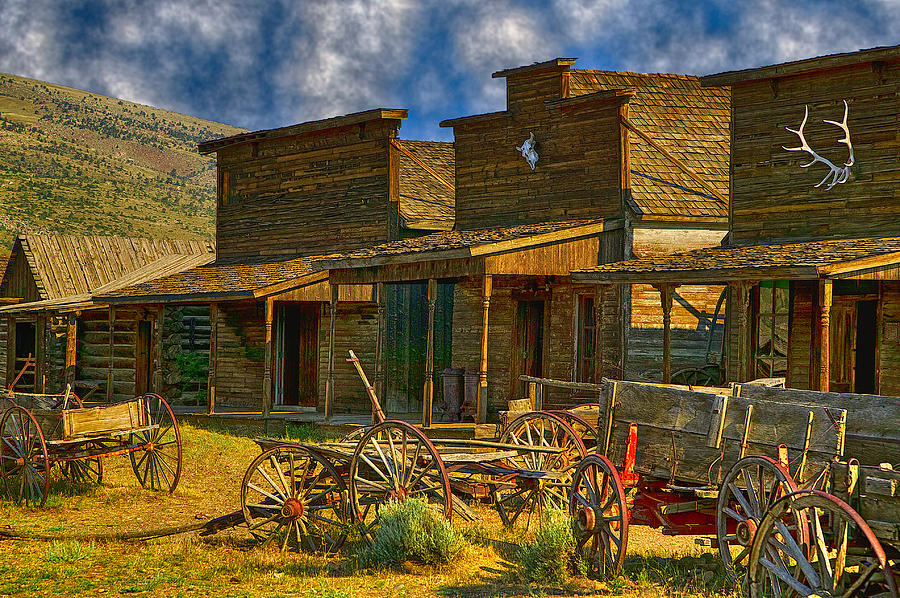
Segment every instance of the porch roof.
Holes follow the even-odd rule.
[[[572,272],[572,279],[580,282],[641,283],[674,282],[701,282],[771,279],[794,280],[826,278],[877,279],[897,280],[900,269],[900,237],[812,241],[793,243],[741,246],[720,246],[667,255],[635,259],[581,269]]]
[[[111,303],[127,303],[186,302],[198,300],[234,300],[258,298],[284,291],[321,282],[327,279],[327,273],[312,264],[323,256],[311,256],[278,261],[251,263],[230,263],[214,262],[159,279],[146,281],[126,287],[94,294],[96,300]]]

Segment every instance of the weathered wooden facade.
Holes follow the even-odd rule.
[[[424,287],[384,289],[379,299],[373,286],[334,286],[314,260],[334,251],[346,251],[453,227],[453,145],[448,143],[401,140],[398,136],[405,110],[378,109],[360,113],[201,143],[199,151],[218,155],[217,257],[214,263],[172,276],[108,293],[100,299],[116,306],[154,304],[211,306],[211,350],[209,360],[209,410],[224,406],[257,409],[317,409],[326,413],[367,411],[369,403],[353,366],[345,362],[346,351],[354,348],[368,370],[372,367],[379,309],[396,313],[423,312],[418,298]],[[394,333],[395,344],[406,346],[417,331],[407,327]]]
[[[428,282],[428,319],[423,384],[418,390],[424,422],[432,421],[441,365],[437,358],[439,326],[438,288],[453,288],[450,324],[450,366],[479,373],[477,419],[483,422],[524,391],[517,379],[519,373],[582,381],[634,372],[653,379],[663,360],[651,339],[662,334],[662,310],[646,301],[647,287],[613,288],[599,295],[594,285],[572,284],[568,274],[573,264],[590,265],[616,261],[634,255],[650,255],[719,244],[727,229],[729,91],[701,88],[698,78],[676,75],[654,75],[571,69],[574,59],[559,59],[493,74],[507,82],[507,110],[445,121],[441,125],[454,128],[456,155],[455,229],[332,256],[322,261],[332,284],[385,286],[400,282]],[[723,287],[698,285],[680,297],[677,323],[685,329],[678,357],[686,365],[704,366],[714,309]],[[570,395],[544,396],[544,406],[572,402]],[[630,355],[623,343],[636,330]],[[379,387],[380,394],[391,398],[390,389]]]
[[[730,86],[732,99],[730,232],[726,246],[663,257],[639,259],[574,272],[572,278],[581,283],[657,284],[666,295],[682,285],[716,282],[729,284],[726,357],[728,380],[745,381],[756,377],[783,376],[796,388],[900,395],[900,185],[900,140],[896,131],[900,115],[900,45],[829,56],[704,77],[704,86]]]
[[[187,314],[163,310],[159,305],[111,312],[105,304],[93,301],[92,293],[106,292],[145,280],[168,275],[212,261],[214,248],[207,242],[86,236],[21,235],[16,238],[0,288],[0,294],[8,305],[0,310],[0,363],[4,364],[4,384],[39,392],[61,392],[68,383],[81,395],[122,399],[150,390],[165,391],[180,358],[191,352],[203,353],[208,341],[208,330],[195,326],[191,332],[191,322],[209,317],[204,313]],[[115,335],[110,331],[113,318],[117,322]],[[183,334],[185,316],[188,330]]]

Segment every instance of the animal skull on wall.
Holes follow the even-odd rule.
[[[533,171],[539,158],[539,155],[536,150],[536,141],[533,132],[530,132],[529,138],[520,146],[516,146],[516,150],[520,151],[522,156],[525,158],[531,169]]]

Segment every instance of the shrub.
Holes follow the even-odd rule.
[[[566,513],[556,510],[546,512],[539,525],[532,540],[521,545],[516,552],[516,570],[520,578],[527,583],[546,584],[559,583],[566,580],[574,555],[575,546],[571,519]]]
[[[93,544],[86,545],[74,540],[68,541],[52,541],[48,546],[45,555],[45,561],[50,562],[58,562],[73,563],[90,558],[94,552],[94,548]]]
[[[408,561],[429,565],[448,563],[461,552],[465,545],[463,537],[438,510],[421,499],[408,499],[403,501],[388,501],[379,511],[380,526],[376,532],[374,544],[363,551],[361,556],[364,563],[377,566],[396,567]]]

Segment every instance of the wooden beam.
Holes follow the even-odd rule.
[[[817,321],[817,338],[818,344],[817,348],[818,370],[817,384],[820,391],[828,393],[830,384],[830,313],[832,305],[833,293],[832,280],[823,279],[818,282]]]
[[[660,293],[661,303],[663,315],[663,364],[662,368],[663,376],[663,383],[667,384],[671,384],[671,364],[672,360],[671,351],[671,313],[673,301],[673,295],[675,286],[671,284],[661,284],[656,286]]]
[[[36,319],[35,332],[35,368],[34,391],[37,393],[44,393],[46,384],[47,360],[48,318],[44,315],[38,315]]]
[[[738,336],[738,345],[736,349],[736,358],[738,362],[738,382],[747,382],[749,375],[749,352],[750,347],[749,320],[750,290],[752,283],[745,281],[736,281],[728,284],[732,291],[729,300],[734,300],[733,312],[737,318]]]
[[[479,368],[479,383],[476,401],[476,421],[479,423],[485,423],[487,418],[488,388],[487,378],[488,358],[488,346],[489,312],[492,290],[492,275],[484,275],[483,279],[482,308],[483,306],[481,336],[481,346]]]
[[[693,180],[705,191],[711,196],[724,203],[728,202],[701,177],[690,169],[689,167],[649,136],[641,130],[625,116],[620,116],[621,122],[630,130],[639,136]]]
[[[217,383],[216,379],[217,369],[217,333],[219,318],[219,305],[216,303],[210,303],[210,340],[208,370],[207,403],[207,413],[212,415],[215,411],[216,389]]]
[[[422,427],[430,427],[432,423],[432,419],[434,388],[433,372],[434,366],[434,331],[435,309],[437,290],[437,283],[436,279],[430,278],[427,284],[428,317],[427,322],[426,349],[425,374],[425,378],[423,398],[423,406]]]
[[[7,331],[7,349],[6,380],[6,388],[10,387],[17,373],[15,360],[16,350],[16,321],[14,315],[8,315],[6,319]]]
[[[156,341],[154,344],[153,369],[151,387],[155,393],[162,395],[164,387],[163,349],[165,334],[165,305],[160,305],[157,311],[156,322]]]
[[[77,319],[74,313],[68,313],[66,321],[66,342],[65,365],[65,384],[74,390],[75,383],[76,363],[77,333]]]
[[[326,390],[324,410],[324,415],[325,421],[330,421],[333,415],[334,405],[335,361],[335,330],[337,314],[337,309],[339,297],[339,285],[331,285],[331,291],[329,333],[328,362],[328,370],[326,384]]]
[[[114,340],[115,318],[116,307],[111,305],[108,310],[109,347],[109,358],[107,380],[107,390],[106,399],[108,403],[114,401],[114,351],[115,347]]]
[[[384,397],[385,388],[384,365],[384,350],[386,330],[386,300],[384,283],[377,283],[375,288],[377,307],[377,322],[375,356],[375,371],[374,384],[377,397]],[[377,423],[375,411],[373,409],[372,418],[373,423]]]
[[[265,302],[265,358],[263,384],[263,414],[267,417],[272,407],[272,361],[273,357],[272,328],[274,313],[274,300],[268,297]]]

